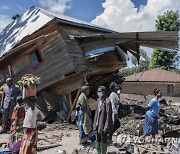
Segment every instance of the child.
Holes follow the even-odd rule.
[[[23,101],[21,96],[18,96],[16,100],[17,104],[14,109],[13,112],[11,119],[12,123],[10,129],[10,140],[8,144],[9,148],[10,151],[14,152],[18,152],[19,150],[22,139],[23,133],[23,122],[25,115],[25,110],[23,106],[22,105]]]
[[[36,101],[35,97],[28,97],[24,99],[29,107],[26,112],[25,118],[23,123],[24,131],[23,140],[20,149],[20,154],[33,154],[37,153],[37,135],[38,137],[37,130],[37,126],[36,124],[38,112],[39,112],[36,106],[35,105],[35,101]]]
[[[23,123],[25,116],[25,110],[23,106],[22,107],[23,99],[22,101],[22,96],[18,96],[16,100],[17,101],[17,105],[15,107],[13,111],[12,117],[11,118],[12,122],[10,130],[11,134],[12,133],[15,131],[21,131],[23,129],[22,125],[23,127]]]

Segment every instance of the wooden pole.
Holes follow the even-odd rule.
[[[80,92],[80,88],[77,93],[74,101],[72,105],[72,108],[71,108],[66,121],[69,122],[71,115],[71,114],[73,110],[76,105],[76,103],[78,99]]]
[[[72,98],[71,91],[68,95],[68,99],[70,107],[70,111],[72,108]]]

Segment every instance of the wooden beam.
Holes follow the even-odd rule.
[[[84,85],[84,77],[82,73],[77,73],[75,74],[70,77],[64,77],[63,79],[59,79],[59,82],[57,82],[51,85],[52,86],[48,88],[55,92],[61,94],[67,94],[69,95],[69,93],[80,88]],[[67,99],[69,99],[69,96],[68,97]]]
[[[139,65],[140,57],[140,48],[138,43],[136,43],[136,47],[137,57],[138,66]],[[139,40],[139,33],[136,33],[136,40]]]
[[[123,48],[131,53],[133,56],[138,57],[137,54],[137,47],[135,43],[131,42],[127,42],[127,43],[120,44],[117,46],[121,46],[119,47]]]
[[[103,40],[99,40],[94,42],[82,43],[80,44],[84,51],[88,51],[93,50],[95,49],[109,46],[123,43],[131,41],[134,41],[131,39],[107,39]]]
[[[148,40],[161,41],[159,40],[163,41],[167,40],[168,41],[173,40],[171,41],[178,40],[178,32],[176,31],[156,31],[154,32],[139,32],[139,40]]]
[[[72,97],[71,92],[68,94],[69,98],[68,99],[69,103],[70,107],[69,105],[70,109],[72,109]]]
[[[178,48],[178,44],[176,42],[166,41],[134,41],[137,43],[141,45],[141,46],[145,46],[153,48],[155,47],[160,48],[165,48],[175,50],[179,49]]]
[[[128,33],[118,33],[102,34],[98,34],[86,36],[79,37],[75,37],[76,40],[80,40],[80,42],[88,42],[92,41],[96,39],[136,39],[136,32],[130,32]]]
[[[76,107],[76,103],[80,94],[80,88],[77,93],[74,101],[72,105],[72,107],[70,111],[66,120],[66,122],[69,122],[71,116],[72,110],[73,112],[75,105]]]
[[[79,40],[79,42],[84,51],[87,51],[92,50],[98,48],[114,45],[119,45],[123,44],[123,46],[127,49],[129,49],[138,52],[137,48],[138,50],[139,45],[150,47],[154,47],[165,48],[170,49],[177,50],[178,44],[178,32],[176,31],[157,31],[153,32],[140,32],[120,33],[114,33],[108,34],[94,35],[82,37],[75,37],[75,39]],[[133,48],[129,46],[129,43],[132,43],[134,47]]]

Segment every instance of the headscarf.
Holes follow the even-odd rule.
[[[81,87],[81,91],[80,89],[81,93],[82,93],[86,91],[88,88],[89,90],[89,86],[85,86]]]
[[[109,87],[109,88],[112,92],[117,85],[117,83],[115,82],[111,82],[110,86]]]

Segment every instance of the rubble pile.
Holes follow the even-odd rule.
[[[146,142],[144,143],[140,142],[140,136],[142,135],[143,131],[143,126],[145,115],[146,110],[148,102],[144,100],[145,101],[136,100],[132,100],[128,98],[129,99],[124,99],[121,103],[119,115],[121,123],[121,127],[118,129],[114,135],[116,136],[119,149],[123,150],[130,153],[153,153],[151,152],[158,153],[168,153],[168,152],[176,154],[176,153],[180,153],[180,112],[179,107],[180,109],[180,103],[173,106],[173,103],[171,104],[166,103],[165,100],[160,101],[161,105],[161,109],[160,114],[158,118],[159,124],[159,133],[154,140],[152,137],[147,137]],[[168,141],[166,140],[177,141],[177,143],[172,143],[174,142],[168,143],[164,141]]]
[[[119,116],[121,119],[121,125],[122,127],[117,131],[120,133],[127,133],[131,135],[141,135],[142,131],[143,123],[145,117],[146,107],[147,109],[147,104],[146,102],[138,101],[122,101],[122,103],[120,107],[120,111]],[[166,104],[161,104],[161,109],[159,118],[160,130],[163,132],[169,131],[176,128],[180,128],[180,111],[176,109],[179,107],[175,106],[170,106]]]

